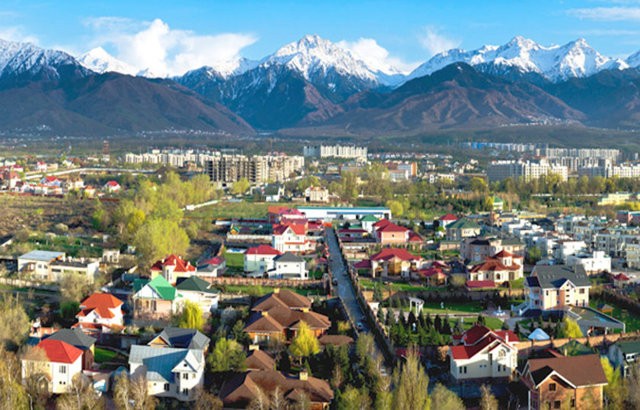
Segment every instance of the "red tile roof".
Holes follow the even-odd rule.
[[[306,235],[306,227],[303,225],[299,224],[295,224],[291,223],[293,224],[282,225],[278,225],[274,226],[273,231],[274,235],[278,235],[279,236],[284,234],[288,229],[289,228],[297,235]]]
[[[81,311],[77,315],[77,317],[85,317],[94,310],[98,316],[102,318],[112,318],[115,316],[110,309],[118,308],[122,306],[124,302],[112,295],[107,293],[95,293],[86,299],[80,304]]]
[[[455,221],[459,219],[454,215],[449,213],[444,215],[439,218],[440,221]]]
[[[259,245],[259,246],[248,249],[246,252],[247,255],[279,255],[282,253],[281,252],[268,245]]]
[[[407,261],[419,260],[420,258],[412,254],[406,250],[401,248],[383,248],[382,250],[371,257],[371,261],[384,261],[389,260],[394,258],[398,258],[402,260]]]
[[[509,257],[523,259],[523,256],[520,256],[512,253],[505,250],[501,250],[501,251],[494,255],[493,258],[500,258]]]
[[[202,262],[203,265],[214,265],[214,266],[222,264],[224,261],[225,260],[221,257],[216,257],[218,256],[211,258],[207,259]]]
[[[151,271],[162,271],[164,266],[175,266],[174,272],[179,273],[195,272],[196,268],[187,261],[185,261],[179,256],[172,254],[162,260],[158,261],[152,266]]]
[[[38,343],[37,347],[43,349],[46,354],[49,361],[57,363],[63,363],[72,364],[83,354],[81,350],[65,342],[57,340],[46,339]]]
[[[475,325],[465,332],[461,338],[463,345],[455,346],[450,347],[451,354],[454,359],[468,359],[474,356],[496,340],[505,343],[508,337],[509,343],[520,341],[513,331],[493,331],[485,326],[481,325]]]
[[[409,242],[422,242],[423,240],[423,238],[418,234],[414,232],[410,232],[409,235]]]
[[[491,258],[487,258],[484,262],[476,265],[472,267],[471,272],[473,273],[477,272],[492,271],[510,271],[519,270],[522,266],[515,264],[508,266],[505,265],[499,260]]]
[[[117,181],[111,180],[104,185],[111,187],[119,187],[120,185]]]
[[[372,265],[371,264],[371,260],[365,259],[367,260],[362,260],[353,264],[354,268],[359,269],[371,269]]]
[[[627,281],[631,279],[626,275],[624,273],[620,273],[612,277],[615,279],[613,280],[622,281]]]
[[[373,224],[373,227],[376,229],[382,228],[383,227],[391,223],[392,222],[387,219],[381,219]]]
[[[391,232],[405,232],[409,231],[409,229],[405,227],[401,226],[395,224],[390,222],[391,223],[385,224],[385,225],[378,228],[377,229],[378,232],[386,232],[384,233]]]

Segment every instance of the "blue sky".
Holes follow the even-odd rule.
[[[363,1],[351,0],[295,1],[237,0],[233,1],[177,0],[170,1],[118,0],[101,1],[79,0],[3,0],[0,4],[0,38],[32,41],[43,47],[62,48],[73,53],[82,53],[96,46],[102,46],[122,60],[137,67],[144,65],[163,71],[179,71],[212,59],[218,61],[236,59],[239,55],[256,60],[305,34],[312,33],[350,47],[360,46],[360,52],[371,52],[387,62],[406,69],[426,60],[433,54],[450,47],[477,48],[484,44],[503,44],[516,35],[523,35],[544,45],[563,44],[582,36],[602,54],[621,58],[640,49],[640,0],[536,1],[521,0],[499,1],[462,0],[454,1]]]

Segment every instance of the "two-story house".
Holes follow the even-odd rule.
[[[124,326],[124,317],[122,309],[123,301],[108,293],[94,293],[80,303],[80,312],[75,316],[79,320],[76,327],[90,332],[95,331],[108,333],[112,331],[120,331]]]
[[[516,255],[504,250],[490,257],[486,258],[485,261],[472,267],[467,276],[468,281],[492,281],[496,284],[500,284],[519,279],[523,277],[523,257]]]
[[[417,271],[421,267],[422,259],[402,248],[383,248],[381,251],[371,256],[370,260],[372,277],[402,276],[407,278],[411,276],[411,272]]]
[[[274,277],[282,279],[290,279],[305,280],[309,277],[305,259],[298,255],[296,255],[288,252],[277,256],[273,259],[275,265],[273,270],[268,272],[269,277]]]
[[[132,297],[134,306],[134,317],[138,318],[155,319],[162,319],[167,320],[178,311],[182,304],[181,301],[182,297],[172,285],[162,276],[156,276],[153,280],[143,279],[136,279],[133,284],[134,289],[134,293]]]
[[[194,275],[196,272],[196,267],[189,262],[184,260],[180,256],[172,254],[161,260],[155,262],[151,269],[151,277],[152,279],[161,274],[170,284],[175,284],[179,278],[187,278]]]
[[[536,265],[531,275],[525,279],[525,294],[527,309],[548,310],[561,310],[568,306],[589,306],[589,290],[591,286],[590,281],[584,272],[575,272],[566,266],[560,265],[550,266]]]
[[[83,351],[75,347],[68,343],[59,340],[45,339],[38,343],[36,347],[42,351],[42,355],[25,356],[22,360],[22,378],[24,382],[31,377],[41,377],[46,380],[49,393],[56,394],[60,394],[69,392],[72,386],[74,376],[82,374],[83,356]]]
[[[299,224],[290,224],[286,225],[277,225],[273,227],[272,242],[272,247],[282,253],[287,252],[304,253],[310,250],[311,242],[307,240],[307,230],[305,225]]]
[[[607,355],[612,365],[621,371],[624,377],[628,377],[632,369],[640,359],[640,341],[636,340],[618,340],[617,342],[609,346],[608,353]]]
[[[248,249],[244,255],[244,270],[246,273],[263,274],[271,270],[275,269],[274,259],[283,253],[270,246],[262,244]]]
[[[509,330],[494,331],[482,325],[475,325],[464,333],[460,340],[461,344],[449,348],[448,354],[450,361],[450,374],[456,381],[475,379],[511,378],[516,370],[518,349],[513,344],[519,340],[516,334]]]

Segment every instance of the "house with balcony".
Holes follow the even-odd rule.
[[[48,392],[52,394],[60,394],[69,392],[73,384],[73,378],[77,375],[82,374],[83,362],[83,351],[61,340],[45,339],[38,343],[36,348],[41,350],[45,354],[41,355],[25,356],[22,360],[21,373],[23,382],[32,377],[42,377],[42,381],[46,382]]]
[[[523,263],[524,257],[516,255],[504,250],[490,257],[486,258],[485,261],[472,267],[467,275],[467,281],[491,281],[499,285],[510,281],[517,280],[523,277]]]
[[[383,248],[381,251],[370,257],[371,273],[373,277],[399,276],[409,278],[412,272],[418,271],[422,265],[422,261],[421,257],[415,255],[402,248]]]
[[[94,293],[80,303],[80,311],[76,316],[78,323],[74,326],[89,333],[100,332],[109,333],[113,331],[119,331],[124,328],[124,317],[122,309],[123,301],[108,293]]]
[[[247,273],[261,275],[271,270],[275,269],[275,264],[274,259],[283,253],[270,246],[262,244],[248,249],[244,254],[244,271]]]
[[[582,272],[575,272],[571,269],[563,265],[546,266],[540,265],[536,265],[531,275],[525,279],[525,305],[524,310],[528,309],[549,311],[556,310],[563,310],[571,305],[584,307],[589,305],[589,290],[591,286],[590,282],[586,274]]]

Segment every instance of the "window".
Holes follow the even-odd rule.
[[[59,373],[62,374],[66,374],[66,367],[65,365],[61,365],[59,368]]]
[[[570,405],[571,408],[575,408],[575,398],[571,398]]]
[[[189,395],[189,390],[188,388],[184,388],[182,391],[182,394],[186,396]]]
[[[556,383],[550,383],[549,386],[549,391],[556,391]]]
[[[168,392],[170,389],[170,385],[169,383],[165,383],[164,386],[164,391]]]
[[[183,373],[182,375],[182,379],[184,380],[188,380],[189,376],[189,374],[187,373]]]
[[[561,407],[561,401],[559,400],[555,400],[553,405],[554,409],[560,409]]]
[[[584,288],[580,288],[579,290],[579,294],[583,294],[585,293],[585,289]]]

